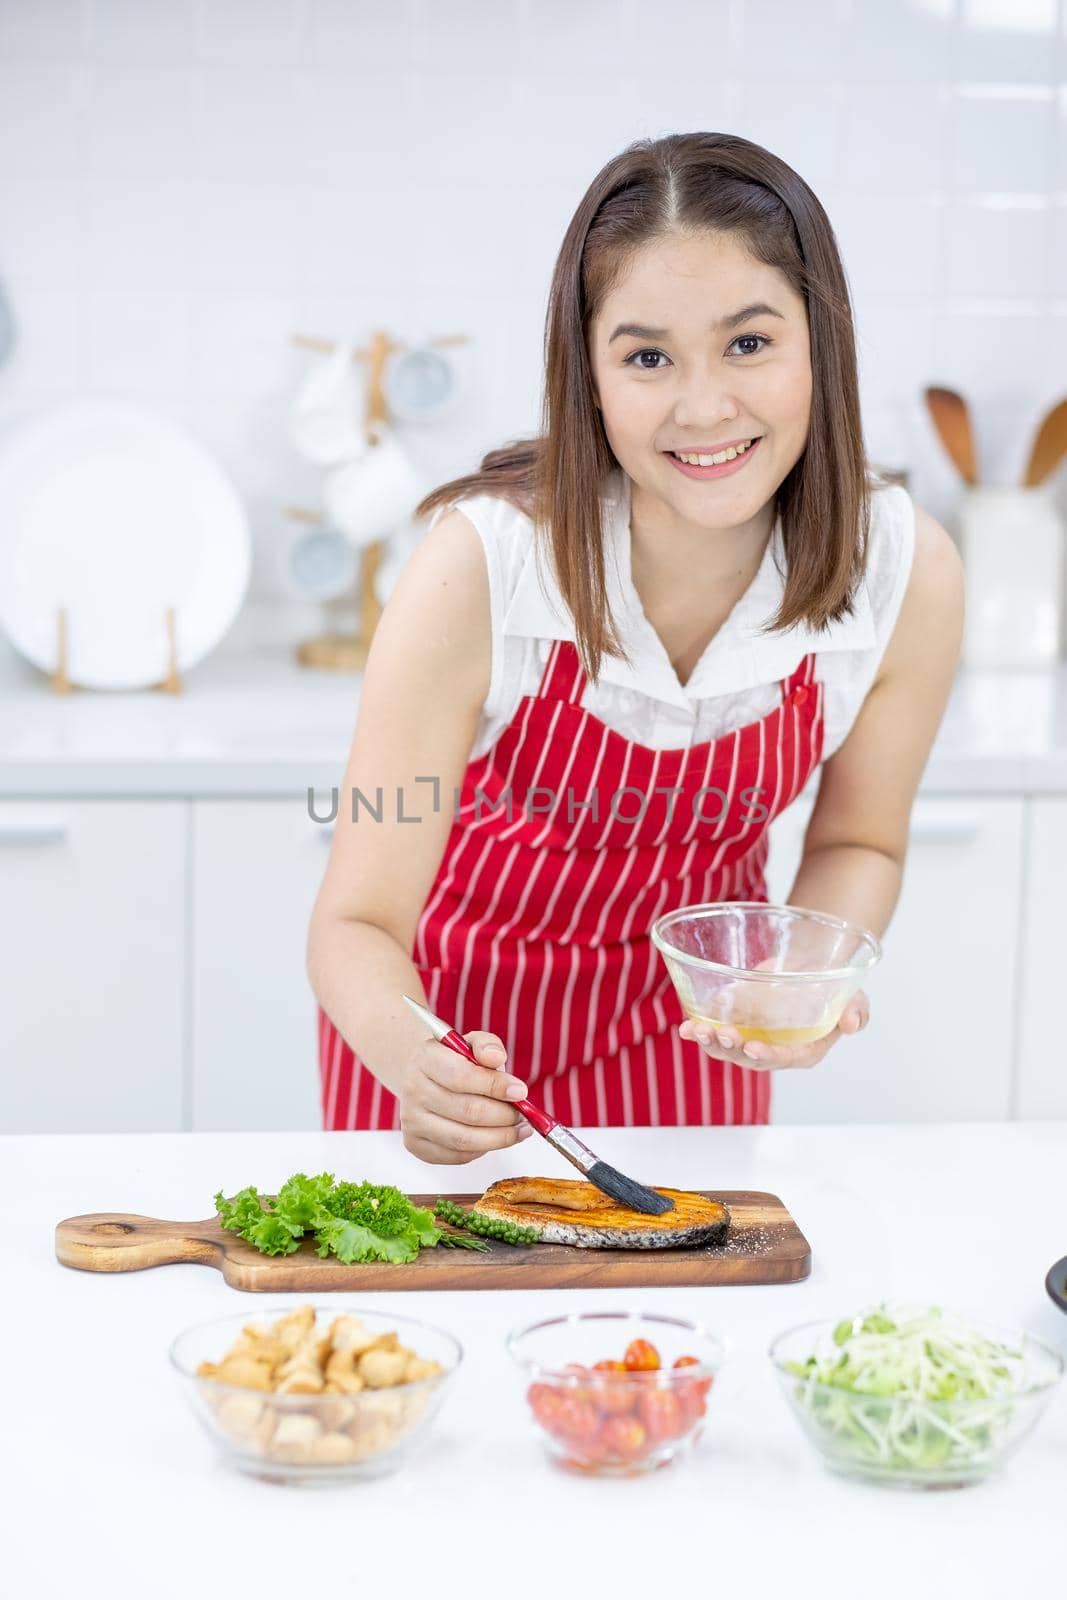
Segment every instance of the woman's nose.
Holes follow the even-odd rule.
[[[676,399],[673,420],[678,427],[694,431],[711,428],[740,416],[740,407],[735,397],[724,387],[705,377],[702,381],[692,381]]]

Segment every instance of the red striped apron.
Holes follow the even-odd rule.
[[[815,655],[810,653],[781,685],[781,700],[766,717],[698,746],[658,750],[632,742],[580,706],[587,679],[573,642],[554,640],[538,690],[520,701],[513,719],[487,753],[469,764],[442,861],[419,922],[412,954],[432,1010],[462,1032],[486,1028],[507,1042],[509,1069],[529,1084],[532,1097],[566,1125],[762,1124],[769,1119],[770,1074],[715,1060],[676,1032],[685,1015],[648,930],[659,915],[686,904],[723,900],[766,900],[767,825],[795,798],[822,757],[823,687],[814,678]],[[398,1101],[357,1058],[320,1007],[319,1054],[324,1124],[329,1129],[399,1128]]]

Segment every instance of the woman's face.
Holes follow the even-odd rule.
[[[646,244],[598,310],[591,331],[593,373],[606,434],[617,460],[639,489],[689,524],[709,530],[735,528],[750,522],[766,507],[804,450],[809,421],[812,384],[808,325],[804,301],[778,269],[760,262],[731,234],[704,232],[667,236]],[[752,441],[748,449],[722,464],[685,465],[677,454],[707,456]]]

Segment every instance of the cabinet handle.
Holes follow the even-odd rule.
[[[47,845],[61,843],[66,839],[68,831],[67,824],[60,821],[27,821],[25,822],[0,822],[0,846]]]

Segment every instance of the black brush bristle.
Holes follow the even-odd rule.
[[[631,1179],[603,1161],[598,1161],[587,1171],[587,1178],[597,1187],[627,1208],[650,1215],[661,1215],[675,1207],[673,1200]]]

